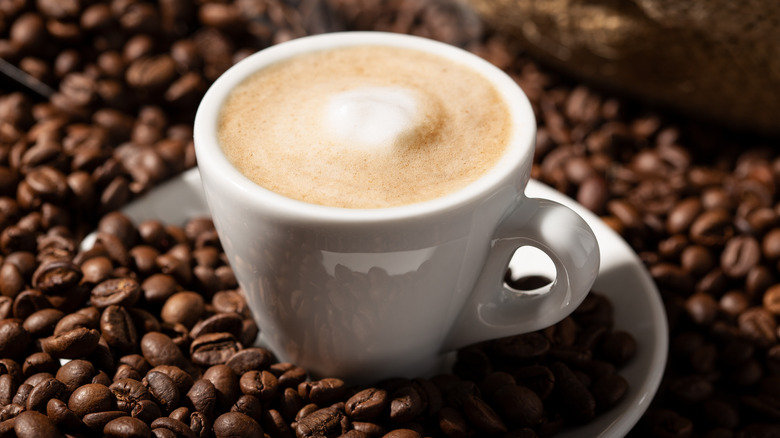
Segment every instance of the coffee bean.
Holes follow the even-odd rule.
[[[197,437],[207,437],[211,436],[213,428],[211,420],[204,414],[200,412],[193,412],[190,416],[189,422],[189,426],[193,433]]]
[[[206,379],[197,379],[192,385],[190,389],[186,393],[186,398],[193,407],[195,411],[201,412],[209,416],[211,416],[215,408],[217,399],[217,391],[213,383]]]
[[[494,434],[503,433],[507,431],[506,425],[491,407],[482,399],[474,395],[470,395],[464,399],[463,408],[467,420],[477,429],[489,434]]]
[[[170,365],[160,365],[153,368],[149,371],[161,372],[171,378],[181,394],[186,394],[194,384],[193,377],[186,371],[178,367]]]
[[[204,303],[203,299],[199,294],[188,291],[182,291],[174,294],[167,299],[161,311],[161,316],[162,320],[170,323],[180,323],[191,329],[204,312]]]
[[[262,438],[264,433],[262,428],[257,422],[247,415],[236,412],[229,412],[219,416],[214,422],[214,433],[217,438],[223,438],[236,436],[253,437]]]
[[[777,339],[776,329],[777,324],[772,314],[764,308],[754,307],[746,310],[739,316],[738,323],[740,331],[755,341],[764,344],[774,343]]]
[[[357,393],[347,400],[345,407],[345,412],[351,419],[359,421],[369,421],[375,418],[383,412],[387,406],[388,402],[388,395],[386,391],[382,389],[372,388],[368,388]]]
[[[774,285],[768,289],[765,293],[763,297],[763,304],[764,308],[773,314],[780,315],[780,286]]]
[[[262,403],[257,396],[247,395],[246,394],[239,397],[230,409],[231,412],[238,412],[246,415],[260,422],[263,422],[265,410]],[[274,424],[273,427],[279,429],[279,425]],[[265,423],[261,425],[265,427]]]
[[[302,383],[298,385],[298,394],[305,400],[309,400],[314,403],[320,405],[325,405],[334,403],[342,398],[346,390],[346,386],[343,380],[336,378],[323,378],[323,379]]]
[[[224,332],[210,333],[204,334],[193,340],[190,349],[190,355],[194,364],[201,366],[208,366],[225,363],[241,349],[241,344],[237,342],[232,334]]]
[[[116,380],[108,387],[116,399],[118,409],[130,413],[138,402],[142,400],[147,400],[151,399],[151,395],[145,386],[140,381],[128,378]]]
[[[34,386],[27,398],[26,409],[29,411],[43,411],[47,405],[48,401],[51,399],[63,397],[67,391],[65,384],[52,377],[41,382]]]
[[[96,433],[102,432],[108,423],[116,419],[126,416],[126,412],[113,410],[111,411],[95,412],[86,414],[82,419],[82,421],[87,428]]]
[[[332,407],[328,407],[317,410],[295,422],[293,426],[298,437],[307,438],[312,438],[318,436],[338,436],[344,432],[343,421],[345,417],[340,411]]]
[[[232,355],[225,364],[233,370],[236,375],[241,375],[251,370],[262,370],[266,369],[270,366],[274,359],[273,355],[270,351],[260,347],[249,347],[241,350]]]
[[[10,358],[18,357],[27,347],[30,341],[29,333],[25,330],[21,321],[17,319],[5,319],[0,322],[0,356]]]
[[[93,352],[97,348],[101,333],[97,330],[80,327],[58,335],[54,335],[40,340],[43,351],[57,358],[77,358],[86,356]]]
[[[51,398],[46,405],[46,414],[52,423],[61,429],[68,431],[77,429],[82,423],[80,418],[70,410],[65,402],[57,398]]]
[[[278,380],[273,374],[268,371],[261,371],[254,370],[244,373],[240,378],[239,383],[242,393],[255,396],[260,400],[264,402],[274,399],[278,393],[279,389]]]
[[[500,339],[495,341],[493,347],[498,354],[504,356],[522,360],[530,359],[544,355],[549,351],[550,345],[548,340],[542,335],[538,333],[531,333]]]
[[[151,424],[156,419],[162,416],[162,413],[158,405],[153,400],[139,400],[133,407],[131,411],[131,415],[133,418],[137,418],[147,424]]]
[[[173,411],[178,405],[180,394],[175,382],[167,375],[159,371],[151,370],[144,378],[143,383],[148,389],[149,393],[154,399],[162,407],[164,411],[169,412]]]
[[[101,384],[96,384],[90,383],[79,387],[72,392],[68,401],[68,408],[72,411],[79,417],[83,418],[87,414],[99,412],[110,411],[114,409],[116,403],[113,394],[109,388]]]
[[[93,364],[85,360],[77,359],[76,360],[72,360],[62,365],[56,373],[56,379],[62,382],[66,385],[68,393],[71,393],[81,386],[91,382],[92,379],[96,372]]]
[[[544,408],[542,400],[538,397],[536,393],[525,387],[514,385],[508,385],[497,389],[492,397],[497,411],[507,423],[525,427],[532,427],[540,422],[544,413]]]
[[[382,437],[384,438],[422,438],[422,435],[415,431],[410,429],[396,429],[389,432]]]
[[[117,305],[110,305],[103,310],[100,321],[100,328],[103,337],[110,346],[120,351],[131,351],[136,347],[138,340],[135,326],[130,315],[124,308]]]
[[[128,307],[133,306],[140,296],[141,289],[136,280],[129,278],[118,278],[103,281],[92,289],[91,296],[91,301],[93,305],[101,309],[112,305],[116,305]]]
[[[17,415],[14,420],[14,431],[17,437],[22,438],[59,437],[64,436],[50,420],[47,416],[38,412],[28,410]]]
[[[32,314],[25,319],[22,326],[31,336],[39,338],[52,335],[56,326],[59,321],[65,314],[61,310],[50,308],[42,309]]]
[[[224,411],[229,409],[239,397],[241,393],[239,378],[230,368],[225,365],[215,365],[210,367],[203,373],[202,378],[208,380],[214,385],[217,394],[216,405],[218,410]]]
[[[572,419],[576,421],[587,421],[595,416],[596,403],[594,398],[587,388],[569,368],[564,364],[560,362],[556,362],[549,366],[555,377],[555,384],[554,391],[562,404],[561,406]]]
[[[189,369],[190,365],[189,362],[178,348],[169,337],[162,333],[156,332],[151,332],[144,335],[141,340],[141,349],[144,357],[152,366],[165,365],[173,365],[183,369]]]
[[[727,210],[719,209],[713,209],[702,212],[691,225],[690,230],[690,237],[693,242],[708,247],[722,245],[728,241],[733,235],[733,228],[730,215]]]
[[[180,421],[167,417],[160,417],[151,422],[150,426],[153,432],[156,429],[166,429],[171,432],[173,437],[179,437],[194,438],[194,434],[187,424],[185,424]]]
[[[731,277],[743,277],[760,261],[761,255],[759,243],[755,238],[748,236],[736,236],[728,241],[721,255],[721,267],[726,274]]]
[[[194,325],[190,333],[190,334],[194,339],[201,335],[219,332],[231,333],[235,337],[239,337],[241,333],[243,320],[239,315],[232,313],[218,313],[200,321]]]
[[[103,433],[105,437],[112,438],[143,438],[151,436],[151,430],[148,425],[139,419],[125,416],[114,419],[110,421],[104,426]]]

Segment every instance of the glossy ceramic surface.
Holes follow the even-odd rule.
[[[474,342],[536,330],[565,318],[584,298],[596,277],[599,261],[598,244],[587,223],[569,209],[551,201],[525,197],[524,190],[530,174],[535,141],[535,118],[526,96],[509,76],[480,57],[450,45],[413,36],[376,32],[347,32],[311,36],[276,45],[247,57],[223,74],[209,89],[200,104],[194,123],[194,143],[206,199],[223,247],[268,345],[280,359],[297,363],[316,375],[337,376],[353,382],[372,381],[391,376],[411,376],[423,370],[435,371],[442,354]],[[305,203],[266,190],[239,173],[226,159],[217,141],[218,112],[232,89],[253,73],[278,61],[310,52],[358,45],[378,45],[409,48],[437,55],[474,70],[492,84],[505,101],[512,124],[505,151],[497,165],[463,189],[426,202],[382,209],[345,209]],[[503,281],[509,259],[520,246],[534,246],[548,255],[556,268],[552,287],[544,294],[523,294],[505,287]]]

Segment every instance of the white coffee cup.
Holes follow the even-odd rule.
[[[598,273],[599,251],[596,238],[584,220],[568,208],[548,200],[528,198],[523,193],[529,179],[535,143],[536,121],[527,97],[510,77],[483,59],[453,46],[417,37],[377,32],[347,32],[306,37],[273,46],[246,58],[224,73],[209,89],[198,108],[194,128],[194,143],[206,199],[225,251],[257,321],[264,342],[283,361],[294,362],[316,376],[336,376],[355,383],[395,376],[423,376],[436,370],[444,353],[479,341],[533,331],[555,324],[572,312],[588,293]],[[255,71],[290,57],[324,49],[369,44],[411,48],[439,55],[470,67],[490,80],[504,98],[516,127],[503,158],[482,177],[465,188],[433,200],[396,207],[369,209],[350,209],[311,204],[288,198],[256,185],[233,167],[221,150],[217,135],[219,110],[230,91]],[[528,245],[539,249],[549,256],[556,268],[556,277],[546,293],[528,294],[510,288],[503,282],[507,266],[517,248]]]

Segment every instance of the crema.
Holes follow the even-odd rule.
[[[310,203],[345,208],[384,208],[428,201],[457,191],[478,179],[491,169],[505,152],[513,127],[507,106],[493,84],[476,71],[445,58],[415,50],[383,46],[356,46],[309,53],[285,60],[255,72],[230,92],[219,113],[218,143],[228,159],[242,174],[262,187],[287,197]]]

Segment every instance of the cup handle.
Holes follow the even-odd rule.
[[[443,351],[450,351],[479,341],[530,332],[553,325],[568,316],[584,299],[597,277],[600,260],[600,253],[596,237],[588,224],[575,212],[566,206],[546,199],[526,198],[499,224],[493,238],[487,260],[472,292],[449,334]],[[529,294],[508,287],[504,281],[505,274],[514,252],[522,246],[530,246],[538,248],[550,257],[556,269],[556,275],[547,292],[539,294]]]

